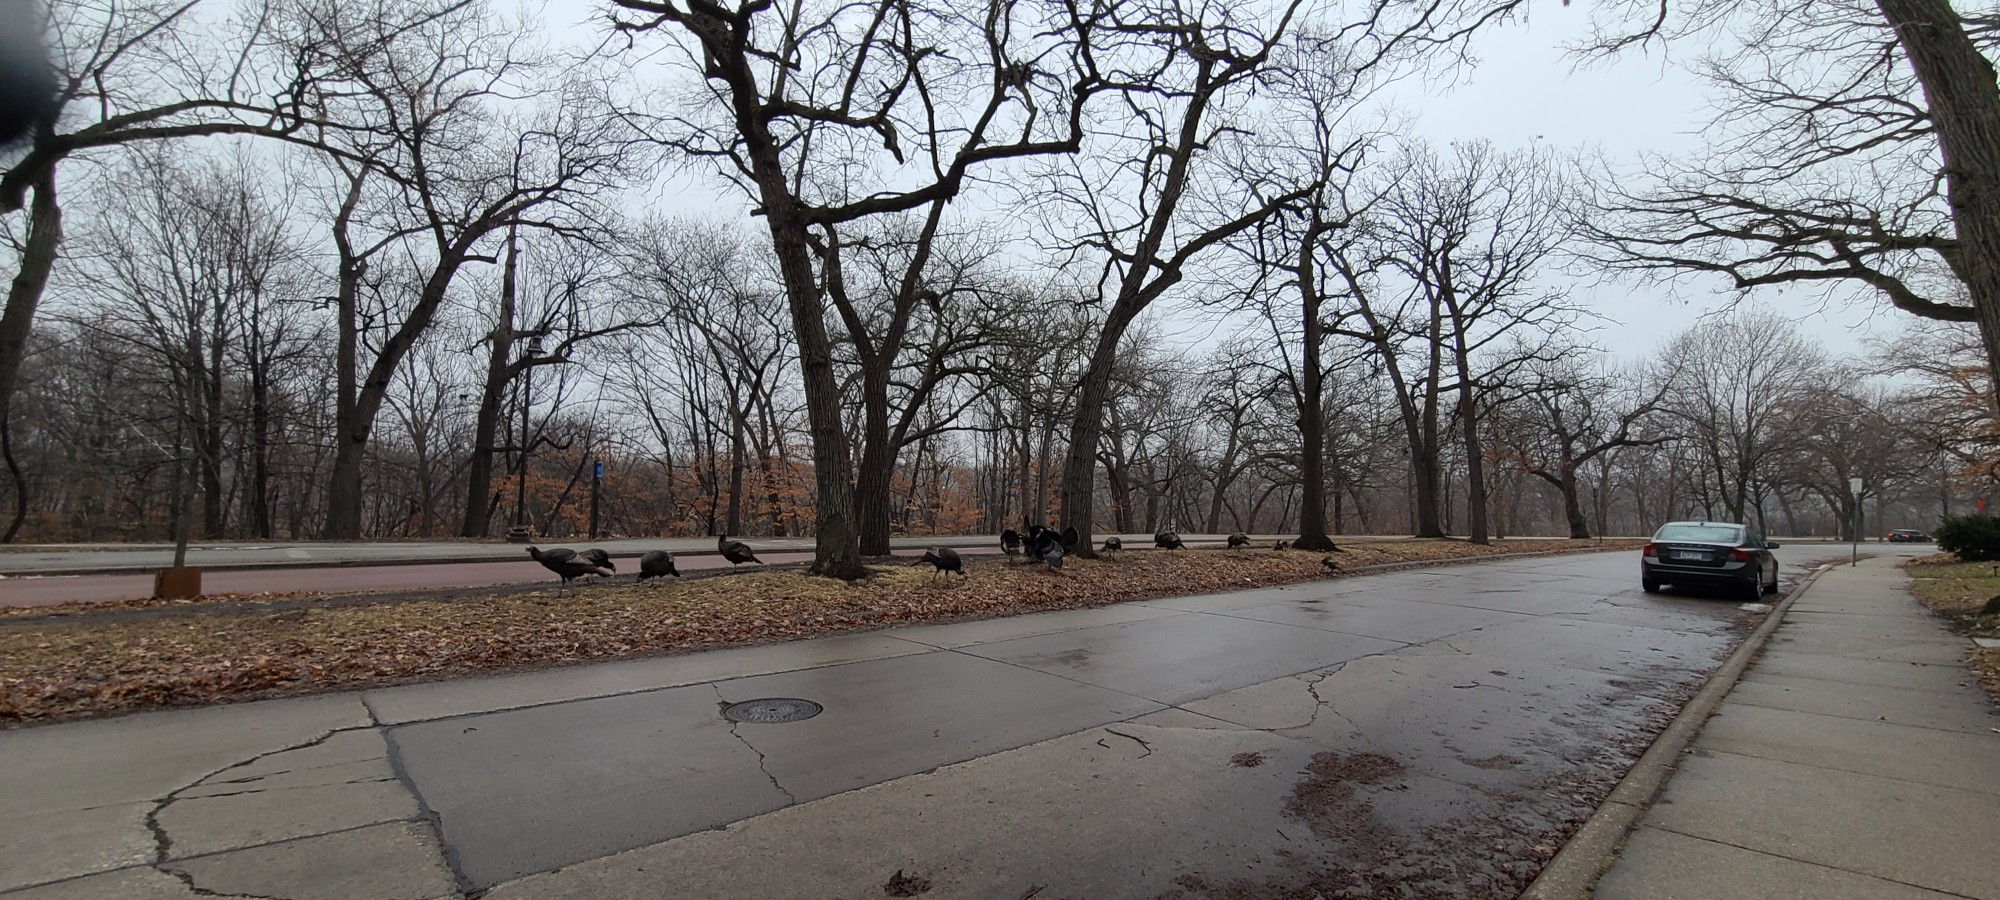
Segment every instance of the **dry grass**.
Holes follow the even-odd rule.
[[[1993,563],[1960,563],[1950,554],[1938,554],[1911,561],[1904,566],[1913,579],[1911,590],[1920,602],[1947,622],[1955,632],[1975,637],[2000,637],[2000,615],[1981,615],[1983,608],[2000,593],[2000,566]],[[1968,655],[1968,661],[1995,702],[2000,704],[2000,650],[1975,648]]]
[[[270,607],[252,603],[209,603],[153,610],[139,618],[120,608],[44,621],[0,621],[0,722],[20,722],[354,688],[532,667],[779,641],[897,625],[965,620],[1321,579],[1320,553],[1197,550],[1131,553],[1110,561],[1071,560],[1062,573],[996,560],[968,561],[967,577],[934,583],[928,569],[880,566],[866,579],[850,584],[788,572],[760,572],[672,584],[619,582],[585,587],[418,600]],[[1406,541],[1358,544],[1337,557],[1344,568],[1512,553],[1590,550],[1598,547],[1553,539],[1484,547],[1451,541]],[[1637,541],[1607,541],[1604,549],[1637,546]]]

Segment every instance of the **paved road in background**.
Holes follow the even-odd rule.
[[[759,647],[0,732],[0,842],[4,899],[224,895],[535,898],[880,897],[895,874],[929,883],[928,898],[1334,896],[1357,881],[1419,897],[1509,896],[1632,761],[1649,730],[1712,671],[1740,634],[1738,602],[1694,593],[1641,594],[1632,552],[1484,563],[956,624],[905,628]],[[790,724],[733,724],[718,714],[719,703],[797,697],[824,705],[820,715]],[[1785,548],[1780,557],[1796,563],[1823,555],[1823,548]]]
[[[203,587],[206,594],[418,590],[505,585],[551,580],[555,576],[526,555],[524,546],[500,543],[438,542],[428,543],[296,544],[230,544],[190,550],[189,565],[204,568]],[[0,606],[35,606],[74,602],[99,602],[150,597],[153,589],[152,572],[171,563],[172,548],[140,549],[50,549],[0,553]],[[690,571],[730,567],[717,555],[714,538],[546,542],[542,546],[601,547],[611,554],[623,574],[636,571],[636,558],[645,551],[662,548],[676,554],[678,568]],[[920,555],[926,547],[945,545],[969,554],[1000,552],[995,536],[906,536],[891,541],[895,555]],[[771,539],[746,539],[764,562],[775,565],[810,561],[812,545],[809,538]],[[1221,535],[1188,535],[1189,544],[1222,543]],[[1127,545],[1150,546],[1152,535],[1126,535]],[[1390,538],[1345,538],[1341,540],[1386,540]]]

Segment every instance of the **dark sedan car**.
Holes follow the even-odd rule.
[[[1778,563],[1770,551],[1780,545],[1766,541],[1756,531],[1742,524],[1704,522],[1671,522],[1662,526],[1642,549],[1641,582],[1645,592],[1656,592],[1664,585],[1708,585],[1734,589],[1754,599],[1763,594],[1775,594],[1778,586]]]
[[[1896,529],[1889,532],[1885,538],[1890,542],[1905,542],[1926,543],[1933,539],[1924,532],[1912,529]]]

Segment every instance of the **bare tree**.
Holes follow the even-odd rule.
[[[1232,149],[1239,163],[1249,135],[1237,115],[1269,68],[1273,51],[1288,32],[1302,4],[1293,1],[1262,20],[1246,10],[1176,4],[1111,6],[1115,33],[1127,40],[1124,80],[1151,88],[1128,93],[1120,137],[1131,154],[1061,173],[1052,197],[1084,216],[1085,232],[1069,242],[1069,253],[1104,264],[1099,284],[1108,301],[1090,363],[1079,386],[1062,480],[1061,525],[1074,528],[1084,537],[1078,553],[1092,555],[1096,459],[1113,368],[1125,333],[1145,310],[1183,281],[1204,254],[1308,195],[1310,187],[1283,182],[1251,165],[1228,166]]]
[[[1612,264],[1644,272],[1719,272],[1741,291],[1772,284],[1847,284],[1878,293],[1900,309],[1928,318],[1979,323],[1989,367],[2000,373],[2000,128],[2000,91],[1991,75],[1999,33],[1990,10],[1964,15],[1947,0],[1756,0],[1690,0],[1677,4],[1611,0],[1602,4],[1599,34],[1587,52],[1612,53],[1658,41],[1701,42],[1723,48],[1702,56],[1696,70],[1723,91],[1713,142],[1702,158],[1681,165],[1648,164],[1667,173],[1636,191],[1607,190],[1597,237]]]
[[[472,262],[498,263],[494,238],[522,226],[557,231],[581,230],[585,217],[574,215],[593,191],[615,184],[632,150],[622,117],[601,93],[586,64],[571,63],[568,73],[526,45],[525,23],[502,23],[478,0],[415,8],[383,0],[361,4],[312,0],[296,9],[286,47],[322,76],[313,81],[300,111],[333,155],[343,193],[333,222],[339,258],[337,430],[324,537],[350,539],[361,534],[362,459],[384,396],[403,357],[432,324],[461,270]],[[391,246],[407,252],[412,269],[408,291],[382,291],[378,255]],[[357,218],[374,213],[370,236],[356,239]],[[376,344],[364,375],[361,369],[363,339]]]
[[[297,73],[282,66],[260,72],[252,52],[270,23],[268,6],[250,5],[228,23],[197,22],[199,0],[54,0],[46,5],[16,5],[10,12],[43,12],[54,85],[53,100],[31,111],[37,120],[30,143],[0,173],[0,212],[28,211],[16,228],[18,260],[0,316],[0,451],[9,440],[7,424],[23,355],[63,239],[58,167],[65,160],[131,144],[205,135],[248,134],[289,137],[293,128],[276,115],[271,100],[297,90]]]
[[[1616,371],[1574,349],[1555,358],[1538,358],[1528,364],[1516,382],[1523,402],[1495,429],[1521,469],[1560,491],[1569,537],[1580,540],[1591,536],[1579,489],[1578,471],[1610,451],[1626,447],[1655,447],[1672,439],[1649,426],[1649,420],[1656,419],[1674,384],[1673,372]]]
[[[1663,361],[1680,376],[1665,408],[1682,423],[1677,450],[1687,455],[1694,469],[1692,486],[1704,516],[1728,515],[1741,522],[1751,510],[1756,483],[1773,479],[1783,457],[1807,437],[1786,428],[1788,411],[1807,401],[1806,389],[1829,378],[1824,351],[1800,334],[1794,324],[1766,310],[1736,310],[1692,327],[1675,338],[1663,352]]]
[[[876,216],[928,208],[958,196],[972,170],[1009,159],[1076,152],[1081,143],[1083,109],[1113,75],[1099,71],[1092,46],[1099,16],[1067,3],[997,0],[970,17],[898,0],[782,6],[758,0],[732,8],[708,1],[616,0],[639,18],[616,20],[624,32],[664,31],[685,41],[686,62],[706,80],[698,122],[685,122],[660,138],[688,155],[716,158],[766,219],[793,320],[811,427],[817,493],[814,573],[846,579],[862,576],[852,474],[826,317],[825,285],[814,269],[816,253],[815,231]]]
[[[245,156],[212,158],[188,164],[175,162],[161,146],[134,147],[108,177],[121,186],[100,221],[90,221],[80,243],[78,303],[69,316],[79,326],[122,340],[162,378],[163,409],[174,410],[173,426],[160,437],[187,458],[200,506],[199,535],[216,539],[229,531],[229,492],[242,488],[233,474],[239,446],[249,443],[250,492],[265,490],[269,454],[268,383],[272,353],[286,341],[280,306],[293,299],[301,258],[276,204],[244,169]],[[268,517],[259,517],[252,529],[268,530]],[[253,517],[264,510],[252,502]]]
[[[1563,294],[1537,286],[1537,277],[1568,233],[1566,186],[1551,156],[1537,149],[1503,154],[1487,143],[1457,144],[1449,161],[1423,148],[1412,150],[1395,187],[1386,194],[1381,209],[1390,222],[1389,264],[1429,310],[1428,340],[1442,349],[1432,351],[1431,389],[1454,390],[1467,470],[1468,535],[1472,543],[1486,543],[1489,537],[1486,474],[1478,424],[1485,391],[1497,386],[1505,372],[1549,352],[1542,337],[1574,320]],[[1449,362],[1452,384],[1443,383],[1437,363],[1441,356]]]

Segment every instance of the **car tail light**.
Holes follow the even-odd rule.
[[[1751,557],[1749,553],[1742,549],[1738,548],[1732,548],[1730,552],[1732,559],[1738,562],[1747,562],[1751,561]]]
[[[1646,543],[1642,549],[1642,555],[1646,557],[1657,557],[1657,545],[1653,543]]]

